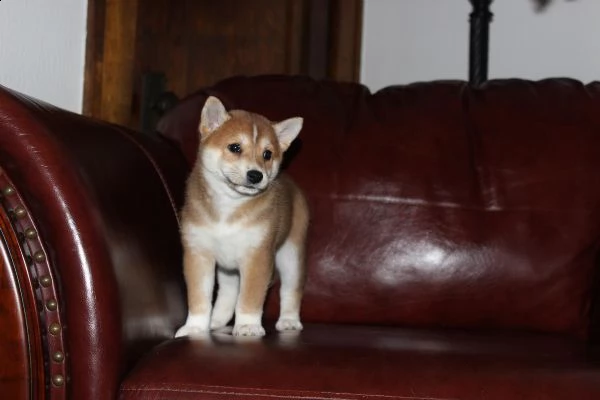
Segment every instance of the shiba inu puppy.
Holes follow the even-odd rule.
[[[303,118],[291,118],[274,124],[263,116],[240,110],[227,111],[217,98],[209,96],[202,110],[199,131],[201,139],[196,163],[187,182],[186,199],[181,215],[181,229],[184,254],[184,274],[187,286],[189,313],[185,324],[176,332],[176,337],[188,335],[205,335],[209,330],[226,326],[235,314],[235,321],[232,333],[236,336],[263,336],[262,317],[264,302],[275,266],[280,278],[280,315],[276,325],[276,330],[301,330],[300,307],[305,274],[305,243],[309,217],[306,199],[297,186],[279,170],[283,155],[302,128]],[[217,296],[213,309],[212,302],[215,274],[218,282]]]

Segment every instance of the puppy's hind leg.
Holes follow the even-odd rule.
[[[217,298],[213,310],[210,326],[211,329],[217,329],[226,326],[233,317],[239,291],[240,278],[238,271],[225,270],[218,267],[217,272],[218,289]]]
[[[304,265],[304,249],[298,246],[288,239],[278,251],[276,255],[276,265],[280,278],[281,283],[280,288],[280,315],[275,328],[280,331],[293,330],[301,330],[303,327],[300,318],[300,309],[304,282],[305,278]]]

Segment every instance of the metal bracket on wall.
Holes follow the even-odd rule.
[[[488,79],[488,64],[489,42],[489,26],[493,16],[490,10],[491,0],[470,0],[472,7],[472,11],[470,15],[470,36],[469,59],[469,83],[477,87]]]
[[[153,135],[156,131],[156,126],[160,118],[169,110],[176,105],[179,100],[177,96],[172,92],[166,90],[166,86],[167,80],[165,74],[161,72],[147,72],[142,75],[141,101],[140,110],[140,130],[145,133]]]

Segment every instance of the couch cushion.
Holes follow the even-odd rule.
[[[492,81],[477,90],[461,82],[434,82],[387,88],[373,94],[361,85],[314,81],[309,78],[271,76],[229,79],[185,99],[160,122],[159,130],[179,143],[191,164],[196,154],[198,142],[197,126],[201,107],[208,94],[219,96],[229,108],[242,108],[261,113],[274,120],[300,115],[306,124],[291,154],[288,171],[307,193],[312,211],[308,261],[309,273],[302,315],[306,321],[460,327],[515,328],[582,334],[587,330],[592,282],[600,232],[600,84],[586,85],[570,80],[522,81],[518,80]],[[268,302],[268,316],[276,313],[277,293]]]
[[[592,359],[579,342],[537,334],[494,334],[453,331],[442,332],[349,326],[309,325],[301,335],[272,333],[263,339],[237,339],[225,332],[217,332],[209,339],[176,339],[159,346],[141,362],[126,379],[121,388],[121,400],[164,399],[345,399],[351,400],[366,399],[484,399],[489,400],[575,399],[580,400],[600,399],[600,380],[598,376],[598,359]]]

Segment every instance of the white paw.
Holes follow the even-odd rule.
[[[263,327],[259,324],[246,324],[238,325],[236,324],[233,329],[232,334],[234,336],[255,336],[257,337],[265,335],[265,331]]]
[[[209,323],[208,316],[204,315],[189,315],[187,319],[185,324],[176,331],[175,337],[192,336],[204,336],[208,335],[209,331]]]
[[[303,326],[299,319],[285,318],[281,318],[277,321],[276,325],[276,329],[279,331],[298,331],[303,329]]]
[[[191,325],[186,324],[180,328],[176,331],[175,336],[176,338],[180,337],[189,336],[191,337],[206,336],[209,334],[209,330],[208,330],[203,327]]]

